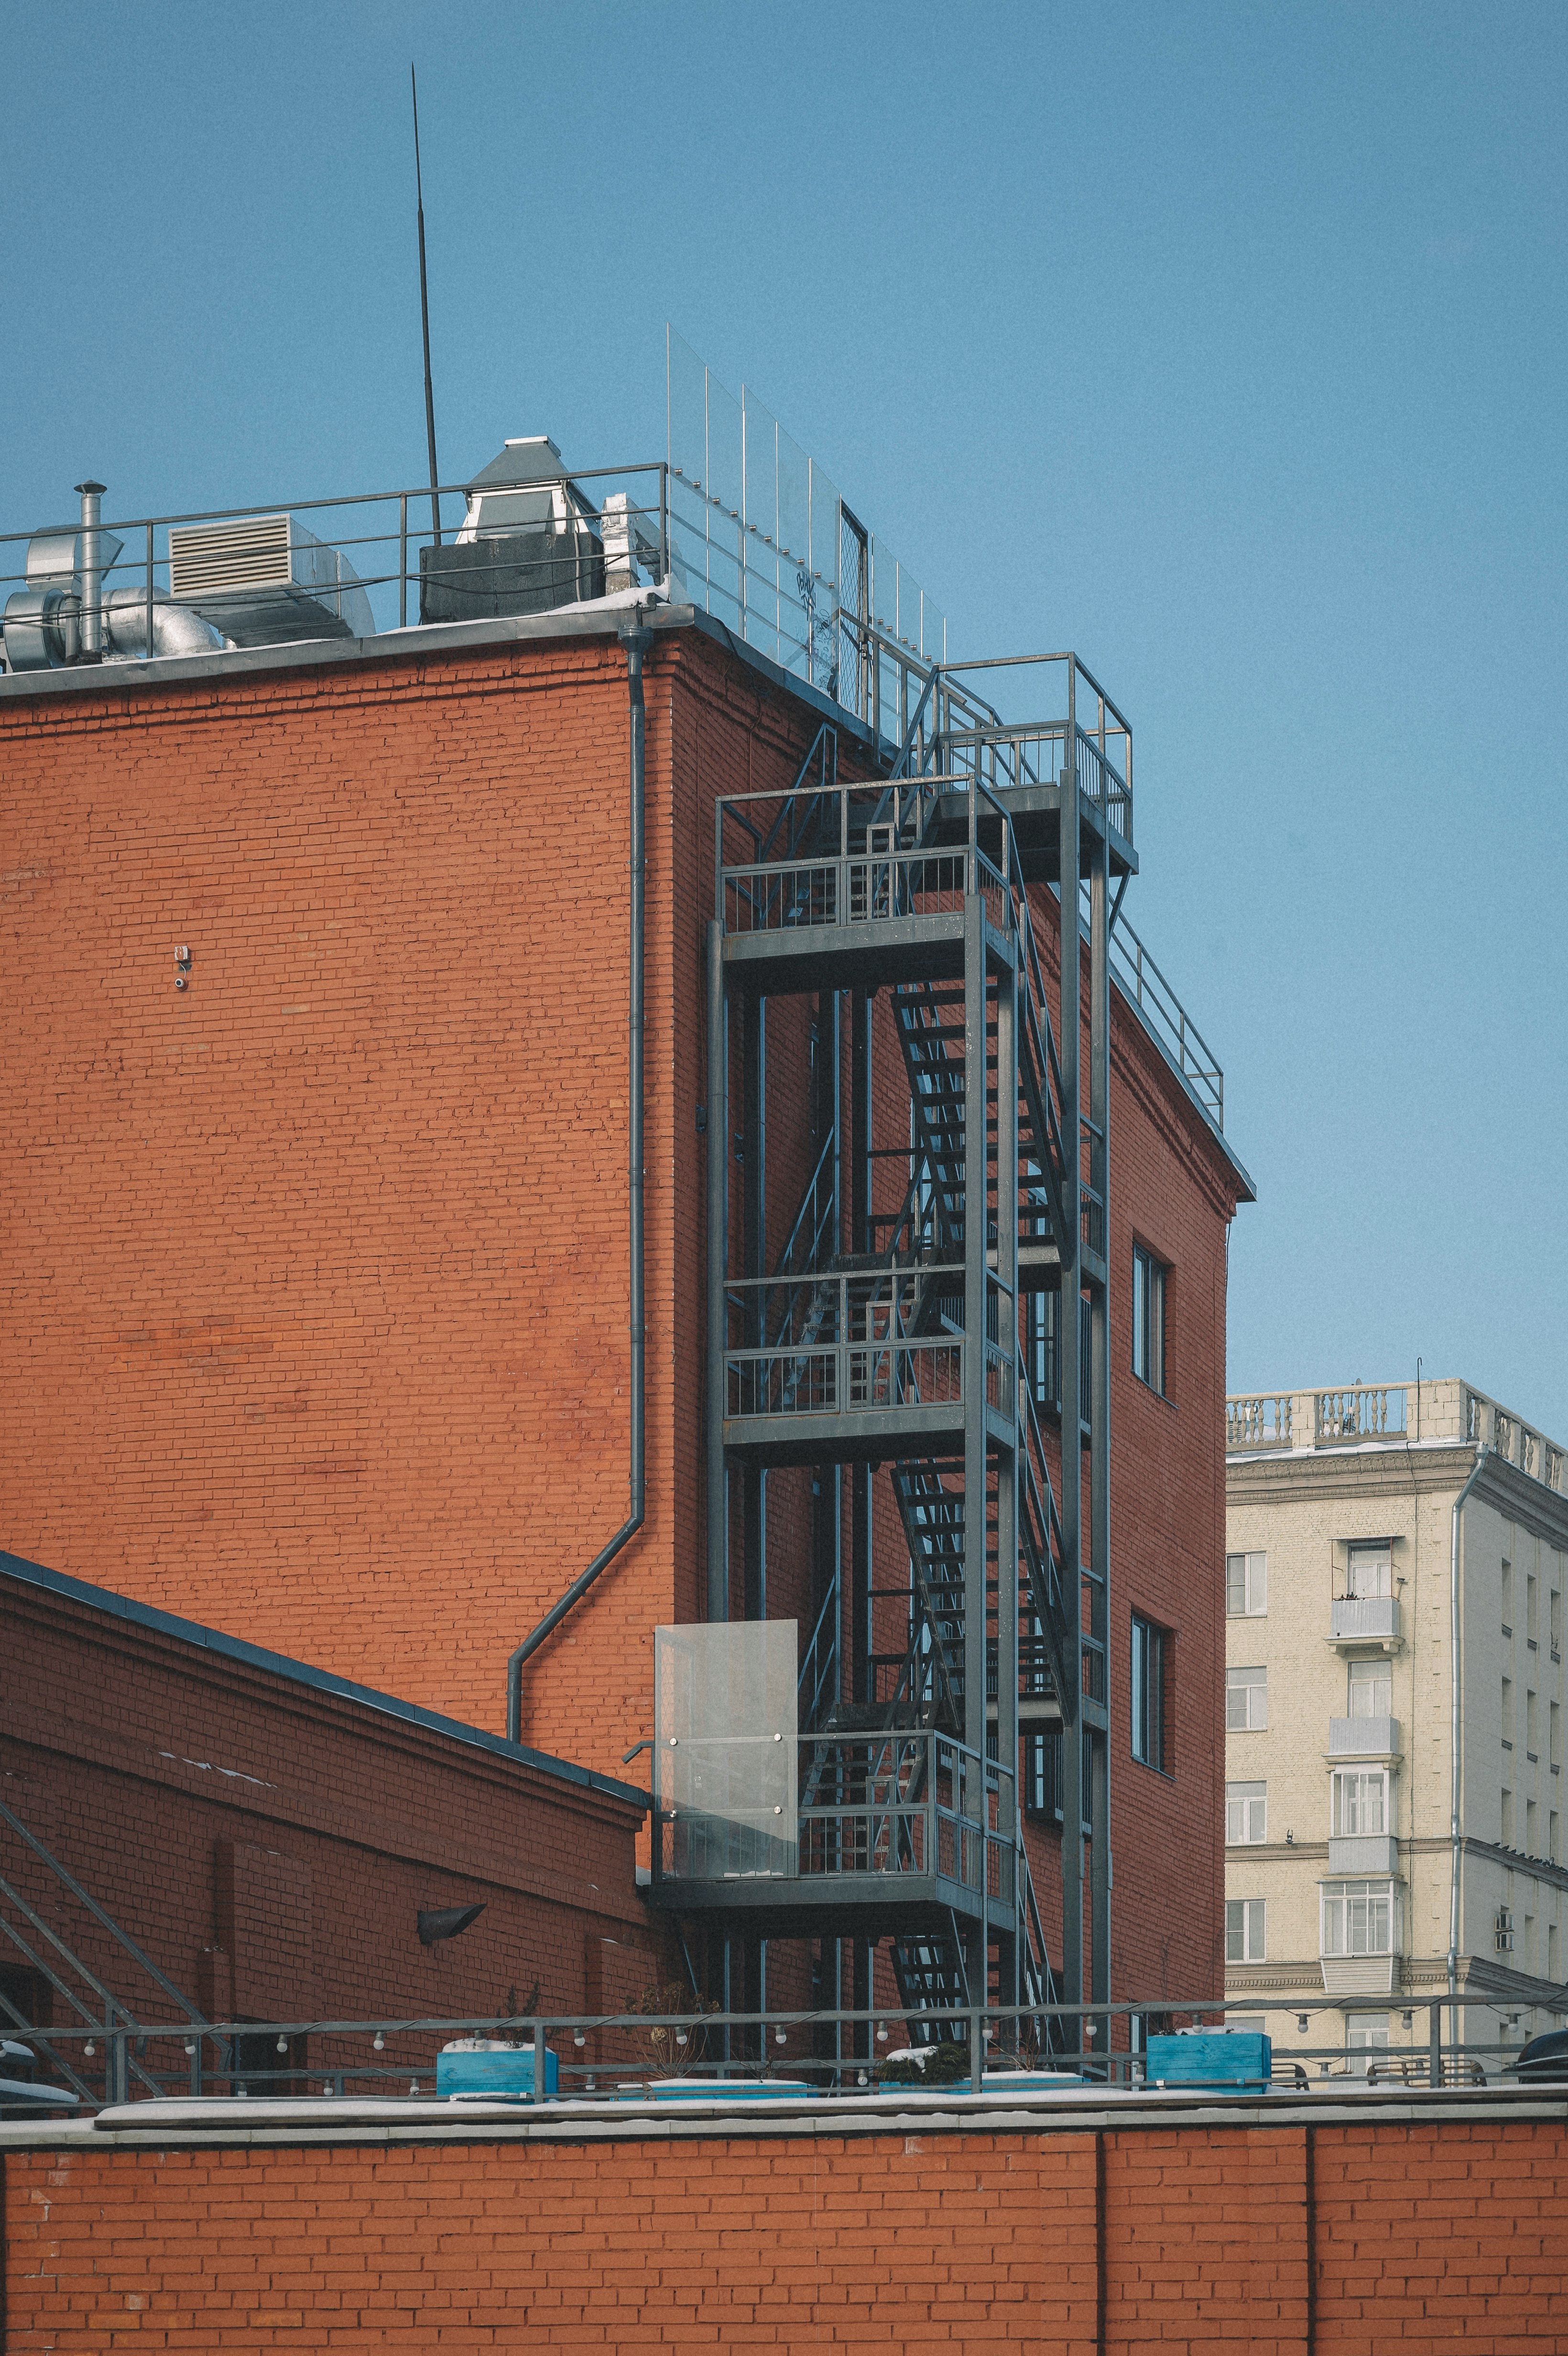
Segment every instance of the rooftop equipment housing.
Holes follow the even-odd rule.
[[[604,547],[597,511],[567,474],[560,451],[549,436],[509,439],[502,451],[468,486],[465,517],[454,543],[421,550],[421,620],[428,624],[544,612],[605,594]]]
[[[204,616],[239,648],[334,637],[367,637],[376,632],[368,598],[348,560],[304,529],[288,513],[169,527],[170,595]]]

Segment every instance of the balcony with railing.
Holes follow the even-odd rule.
[[[1017,1816],[1013,1773],[936,1729],[913,1727],[799,1733],[795,1621],[667,1626],[656,1632],[656,1735],[651,1739],[654,1837],[650,1892],[653,1901],[686,1913],[741,1909],[757,1917],[848,1908],[868,1920],[892,1907],[906,1923],[923,1908],[959,1912],[1011,1928],[1017,1907]]]
[[[1014,1295],[994,1272],[987,1276],[986,1332],[976,1337],[965,1333],[963,1265],[941,1263],[732,1281],[726,1289],[725,1449],[773,1462],[815,1462],[825,1452],[839,1457],[919,1453],[962,1437],[969,1383],[980,1380],[1000,1440],[1011,1438],[1017,1384]]]

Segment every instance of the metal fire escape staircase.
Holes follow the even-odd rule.
[[[654,1869],[654,1902],[771,1936],[846,1935],[889,1940],[902,2004],[912,2016],[982,1987],[1004,2012],[1108,1995],[1107,1526],[1109,1419],[1104,1250],[1108,1073],[1107,880],[1131,872],[1130,792],[1104,758],[1107,703],[1100,699],[1098,747],[1072,714],[1082,668],[1071,657],[1066,723],[1009,728],[948,671],[932,670],[887,781],[840,784],[834,731],[825,724],[791,789],[720,804],[709,958],[709,1620],[730,1612],[730,1478],[782,1464],[852,1468],[857,1484],[851,1643],[843,1657],[844,1600],[835,1578],[822,1595],[799,1667],[798,1871],[707,1883]],[[858,1046],[848,1159],[866,1178],[844,1219],[840,1091],[781,1253],[761,1265],[764,1223],[748,1199],[739,1275],[731,1263],[731,1010],[792,994],[831,1003],[834,1043],[846,992]],[[1017,1791],[1020,1698],[1062,1722],[1064,1953],[1052,1975],[1022,1841]],[[1064,1439],[1058,1498],[1021,1348],[1020,1301],[1031,1290],[1060,1293],[1059,1332],[1076,1334],[1080,1301],[1092,1339],[1088,1399],[1076,1352],[1062,1352],[1062,1433],[1083,1432],[1087,1468]],[[871,1208],[870,1001],[884,992],[908,1094],[908,1185],[896,1213]],[[872,1581],[868,1481],[887,1466],[908,1557],[897,1588]],[[1052,884],[1062,904],[1059,1020],[1053,1023],[1027,887]],[[1089,1085],[1082,1074],[1081,884],[1089,891]]]

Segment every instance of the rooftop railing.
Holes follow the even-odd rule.
[[[17,2091],[3,2099],[14,2129],[23,2105],[39,2122],[159,2098],[429,2102],[436,2094],[439,2056],[457,2042],[528,2061],[551,2104],[601,2104],[796,2088],[805,2096],[848,2098],[933,2091],[1013,2094],[1028,2091],[1017,2072],[1056,2072],[1111,2090],[1135,2090],[1147,2081],[1146,2036],[1184,2029],[1272,2026],[1275,2090],[1345,2092],[1347,2081],[1433,2088],[1512,2083],[1521,2042],[1485,2032],[1460,2042],[1455,2031],[1461,2014],[1528,2014],[1530,2006],[1491,1994],[1405,2000],[1413,2024],[1407,2043],[1348,2051],[1342,2037],[1314,2037],[1315,2019],[1338,2020],[1340,2004],[1156,1995],[1099,2003],[1041,2002],[1006,2008],[966,2006],[724,2009],[672,1987],[649,1989],[637,2008],[613,2013],[521,2012],[489,2016],[328,2018],[37,2029],[22,2022],[5,2026],[5,2071]]]
[[[1451,1378],[1436,1378],[1417,1383],[1354,1384],[1305,1391],[1229,1395],[1226,1401],[1226,1448],[1228,1452],[1345,1448],[1419,1440],[1480,1443],[1552,1492],[1568,1494],[1564,1451],[1520,1417],[1466,1383]]]

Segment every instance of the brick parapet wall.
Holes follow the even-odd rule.
[[[1568,2132],[1562,2104],[1488,2096],[1422,2105],[1399,2097],[1280,2106],[1221,2103],[1164,2121],[1139,2102],[989,2123],[924,2098],[852,2127],[840,2108],[806,2134],[799,2122],[624,2126],[456,2129],[429,2114],[404,2131],[423,2140],[285,2140],[204,2147],[178,2126],[142,2128],[135,2147],[87,2129],[35,2137],[4,2128],[5,2286],[11,2356],[116,2349],[428,2348],[814,2348],[1202,2351],[1234,2346],[1262,2356],[1371,2356],[1390,2345],[1425,2351],[1461,2339],[1476,2356],[1546,2355],[1568,2336]]]

